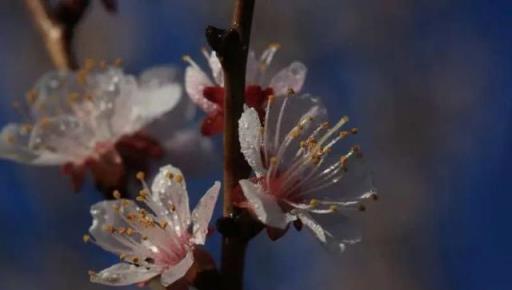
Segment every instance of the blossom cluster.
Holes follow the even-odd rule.
[[[91,282],[115,286],[144,283],[157,278],[163,286],[184,289],[193,282],[196,275],[205,265],[204,246],[221,184],[217,182],[207,191],[192,212],[189,207],[189,195],[182,171],[171,165],[163,166],[149,186],[142,171],[136,175],[142,186],[133,202],[123,194],[129,156],[143,160],[160,156],[164,152],[157,138],[143,131],[144,127],[176,108],[182,94],[181,84],[173,78],[161,78],[162,74],[144,73],[138,78],[123,72],[119,67],[88,62],[79,72],[56,71],[45,74],[28,96],[25,103],[15,105],[26,119],[23,123],[10,123],[3,128],[0,138],[0,157],[35,165],[61,165],[65,174],[71,175],[76,190],[82,184],[86,170],[90,169],[98,186],[111,191],[114,199],[100,202],[90,207],[93,221],[85,240],[119,256],[120,262],[99,272],[90,272]],[[319,98],[300,92],[304,84],[307,70],[301,62],[294,62],[269,78],[267,70],[278,48],[272,44],[258,59],[253,51],[249,53],[246,75],[245,107],[238,124],[241,152],[252,170],[252,175],[240,181],[232,198],[235,206],[246,211],[265,228],[271,240],[279,239],[292,225],[297,229],[308,228],[321,243],[339,253],[361,240],[357,232],[349,229],[350,215],[365,210],[367,201],[378,199],[360,147],[350,141],[358,132],[357,128],[347,127],[348,117],[343,115],[335,122],[329,123],[326,109]],[[189,97],[206,115],[199,129],[203,135],[210,136],[224,132],[224,77],[221,64],[215,52],[205,52],[205,56],[212,72],[212,79],[188,55],[184,58],[189,64],[185,72],[185,90]]]

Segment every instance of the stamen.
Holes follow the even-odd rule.
[[[114,190],[113,193],[112,192],[114,198],[117,199],[117,200],[121,198],[121,194],[118,190]]]
[[[84,234],[82,238],[84,243],[85,243],[89,242],[91,238],[90,235],[86,234]]]

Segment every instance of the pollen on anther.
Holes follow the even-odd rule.
[[[84,234],[82,238],[84,243],[85,243],[89,242],[91,238],[90,235],[86,234]]]
[[[121,198],[121,194],[118,190],[114,190],[112,194],[114,195],[112,196],[116,199],[120,199]]]
[[[137,171],[136,177],[139,181],[143,181],[145,179],[145,175],[144,172],[140,171],[138,173]]]
[[[182,175],[176,175],[175,174],[174,179],[176,182],[181,184],[182,183],[184,179]]]
[[[315,208],[318,207],[319,203],[320,202],[316,199],[311,199],[309,204],[311,208]]]
[[[353,133],[354,135],[358,133],[359,129],[357,128],[353,128],[350,130],[352,135]]]

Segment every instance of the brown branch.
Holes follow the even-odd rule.
[[[62,0],[59,4],[52,8],[46,0],[25,0],[25,3],[33,19],[35,24],[42,36],[49,55],[55,67],[59,69],[76,69],[78,66],[72,47],[72,41],[75,28],[89,4],[89,0]]]
[[[250,37],[255,0],[235,0],[235,7],[231,27],[226,30],[211,27],[207,28],[207,38],[210,45],[216,52],[221,62],[224,73],[225,100],[224,107],[224,161],[224,224],[231,223],[230,228],[235,230],[228,234],[224,233],[221,263],[222,285],[224,290],[243,290],[243,280],[245,253],[248,242],[258,231],[258,227],[246,211],[233,206],[232,197],[240,179],[247,178],[250,173],[249,167],[240,151],[240,146],[238,138],[238,121],[243,111],[245,88],[246,67],[250,41]]]

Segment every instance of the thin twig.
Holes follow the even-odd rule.
[[[224,233],[222,252],[221,271],[224,290],[243,290],[243,279],[245,255],[247,244],[257,230],[253,230],[254,222],[247,212],[234,206],[233,201],[234,191],[240,179],[249,177],[250,169],[241,153],[238,137],[238,121],[243,111],[247,57],[248,55],[255,0],[235,0],[235,7],[231,27],[226,30],[210,27],[207,31],[207,38],[210,45],[216,52],[221,62],[224,73],[225,100],[224,107],[225,118],[224,123],[224,219],[231,219],[235,232],[228,235]]]
[[[52,9],[47,0],[25,0],[26,5],[33,19],[36,26],[41,34],[50,57],[55,67],[59,69],[77,69],[77,62],[72,47],[72,41],[75,28],[89,4],[89,0],[65,0]]]

